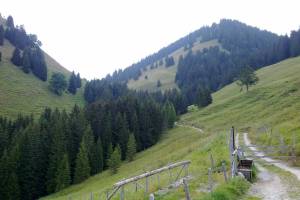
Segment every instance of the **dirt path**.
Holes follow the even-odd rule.
[[[202,133],[204,132],[202,129],[195,126],[181,123],[176,122],[175,124],[176,126],[187,127],[192,128]]]
[[[259,171],[258,176],[258,181],[254,183],[251,187],[249,191],[249,195],[258,197],[263,199],[264,200],[287,200],[291,199],[289,198],[286,186],[283,184],[279,176],[274,173],[272,173],[265,168],[260,165],[256,163],[256,167],[257,167]]]
[[[275,173],[269,171],[269,170],[257,163],[256,162],[256,167],[257,167],[259,171],[258,176],[258,181],[252,185],[252,186],[249,191],[249,195],[254,196],[261,198],[265,200],[287,200],[294,199],[289,197],[288,191],[289,191],[288,185],[284,184],[280,177]],[[296,176],[299,180],[300,170],[292,167],[288,166],[280,161],[276,160],[266,157],[265,157],[260,159],[264,161],[264,162],[271,163],[276,166],[282,169],[290,172]],[[244,143],[247,147],[251,145],[251,143],[246,132],[243,135],[243,139]],[[253,151],[254,155],[259,156],[264,156],[264,153],[259,151],[254,147],[249,147],[250,150]],[[277,161],[279,162],[274,162]]]
[[[268,157],[263,157],[265,158],[260,158],[263,160],[270,163],[274,163],[272,164],[278,167],[295,175],[298,179],[300,182],[300,170],[299,168],[291,167],[281,161],[273,159]],[[253,153],[257,156],[265,156],[263,152],[259,152],[255,147],[249,147],[249,149],[253,151]],[[248,137],[248,134],[246,133],[244,133],[244,142],[246,146],[252,145]]]

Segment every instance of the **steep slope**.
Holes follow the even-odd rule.
[[[170,54],[169,55],[169,56],[173,56],[175,63],[175,65],[166,68],[164,63],[162,66],[158,66],[157,68],[151,69],[149,64],[146,68],[147,70],[143,70],[138,80],[131,79],[127,84],[130,89],[139,90],[146,90],[150,91],[163,90],[169,89],[178,88],[178,87],[175,82],[175,78],[177,70],[178,65],[179,57],[182,56],[184,57],[188,52],[189,51],[183,49],[185,48],[183,47],[179,49]],[[217,46],[221,47],[217,40],[212,40],[204,42],[199,41],[195,42],[192,48],[191,49],[193,52],[200,51],[206,48]],[[160,80],[161,82],[161,87],[157,87],[157,81]],[[154,64],[158,65],[158,61]]]
[[[0,62],[0,115],[11,117],[17,117],[18,113],[27,114],[34,114],[36,117],[46,106],[54,108],[65,109],[69,110],[76,104],[81,106],[84,105],[83,92],[83,87],[79,90],[76,95],[65,93],[61,96],[58,96],[49,91],[48,86],[49,78],[53,72],[61,72],[68,78],[71,74],[68,70],[64,68],[52,58],[45,53],[45,58],[48,68],[48,81],[44,82],[40,80],[32,74],[24,74],[17,66],[13,65],[10,61],[14,48],[6,39],[4,46],[0,46],[0,50],[2,53],[2,62]]]
[[[239,87],[234,83],[213,94],[214,102],[206,108],[183,115],[179,123],[186,125],[184,126],[179,126],[169,131],[157,145],[139,154],[134,162],[123,164],[118,174],[111,176],[108,171],[97,175],[78,185],[73,186],[44,199],[58,199],[65,200],[68,196],[74,199],[86,198],[92,192],[99,197],[99,192],[104,196],[106,190],[115,182],[123,178],[135,175],[147,170],[180,160],[191,160],[192,164],[190,170],[191,175],[194,177],[190,182],[190,189],[193,199],[200,199],[207,193],[207,169],[209,166],[209,155],[211,152],[215,159],[216,163],[220,164],[221,160],[228,160],[228,155],[226,138],[229,130],[232,125],[236,126],[239,130],[243,130],[247,129],[253,137],[258,134],[258,129],[267,124],[272,127],[274,132],[279,131],[288,142],[292,132],[298,133],[300,129],[299,121],[300,117],[299,111],[300,105],[300,93],[299,89],[300,83],[300,57],[296,57],[264,68],[257,71],[260,82],[255,86],[250,88],[250,92],[240,92]],[[179,199],[184,197],[183,190],[179,189],[161,196],[159,199]],[[133,199],[140,199],[143,195],[143,191],[137,194],[133,193],[128,189],[126,198]],[[300,135],[298,134],[296,139],[297,143],[297,155],[300,155]],[[214,180],[220,183],[223,182],[220,174],[216,174]],[[200,127],[205,131],[202,133],[196,129],[187,126],[195,126]],[[161,180],[167,182],[168,180],[168,175]],[[151,191],[156,191],[157,185],[151,188]]]

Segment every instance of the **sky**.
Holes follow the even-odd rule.
[[[300,14],[299,10],[300,4],[299,0],[228,0],[224,1],[220,0],[121,0],[6,0],[0,0],[0,13],[4,16],[12,15],[16,24],[23,24],[28,33],[35,33],[43,44],[42,48],[66,68],[80,73],[82,77],[89,79],[102,78],[117,69],[124,68],[167,45],[195,30],[205,25],[209,25],[223,18],[238,20],[248,24],[280,34],[287,34],[300,27]]]

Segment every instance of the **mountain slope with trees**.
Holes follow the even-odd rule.
[[[210,26],[203,27],[181,39],[125,69],[117,71],[106,78],[107,80],[128,82],[128,86],[134,89],[154,91],[175,88],[179,88],[181,92],[186,98],[187,104],[196,104],[198,95],[200,97],[203,90],[207,94],[218,90],[235,80],[243,69],[250,67],[255,70],[288,58],[300,55],[300,30],[291,32],[290,36],[280,36],[276,34],[250,26],[235,20],[223,19],[217,24],[215,23]],[[178,60],[174,59],[175,61],[174,65],[170,66],[166,63],[173,54],[180,52]],[[215,41],[215,44],[196,50],[194,48],[210,42]],[[161,84],[154,84],[159,82]]]
[[[28,73],[24,73],[24,67],[22,67],[22,60],[19,60],[22,56],[22,51],[17,48],[5,38],[3,38],[3,45],[0,44],[0,50],[2,57],[0,64],[0,115],[16,118],[19,113],[26,114],[31,114],[38,116],[43,110],[47,106],[54,108],[57,108],[71,110],[75,103],[81,106],[84,106],[83,90],[82,86],[75,95],[69,93],[65,93],[60,97],[49,90],[49,82],[53,73],[61,73],[65,76],[67,81],[68,81],[72,73],[63,67],[50,56],[41,50],[38,51],[44,58],[47,69],[47,74],[40,78],[33,72]],[[0,24],[2,27],[6,26],[6,20],[1,17]],[[18,39],[18,36],[14,37]]]
[[[130,162],[124,161],[116,174],[112,174],[107,170],[90,178],[86,181],[78,185],[74,185],[59,192],[44,198],[46,200],[63,200],[69,197],[73,199],[89,198],[92,191],[94,198],[99,197],[99,192],[104,199],[106,190],[112,187],[113,184],[125,178],[141,174],[146,170],[155,169],[173,162],[185,160],[191,160],[192,162],[188,172],[194,177],[189,182],[189,188],[192,199],[206,199],[205,196],[210,193],[205,192],[208,186],[207,170],[210,166],[210,154],[213,155],[216,165],[220,166],[222,160],[226,160],[226,166],[230,165],[227,140],[230,128],[234,125],[239,133],[240,132],[247,130],[253,139],[253,141],[271,143],[275,145],[280,145],[279,134],[283,137],[286,144],[290,143],[293,133],[296,133],[296,152],[298,157],[300,154],[300,135],[298,134],[300,130],[299,122],[300,92],[299,88],[300,84],[300,57],[295,57],[261,69],[257,70],[256,73],[260,81],[247,92],[245,91],[240,92],[240,86],[235,82],[225,87],[213,94],[213,103],[205,108],[190,112],[181,116],[179,123],[185,126],[177,126],[173,129],[169,130],[156,145],[136,155],[134,161]],[[184,193],[181,188],[156,197],[160,199],[184,199]],[[144,190],[140,188],[136,194],[131,186],[125,187],[126,192],[125,197],[131,199],[140,199],[144,198]],[[163,183],[168,186],[169,180],[169,175],[167,172],[164,176],[160,176],[160,187]],[[271,128],[274,135],[273,140],[265,136],[270,135],[262,132],[267,125],[270,130]],[[214,181],[220,181],[219,184],[224,184],[221,172],[214,175]],[[151,183],[150,192],[156,191],[158,187],[157,183],[154,179]],[[189,126],[195,126],[203,129],[203,133],[194,128],[189,128]],[[232,186],[228,189],[232,192]],[[224,196],[226,191],[222,190]]]

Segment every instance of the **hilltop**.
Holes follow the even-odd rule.
[[[84,105],[83,90],[82,86],[75,96],[69,93],[65,93],[61,96],[58,96],[50,91],[48,87],[50,78],[53,72],[58,72],[63,73],[68,81],[70,74],[72,73],[58,63],[58,62],[45,52],[43,51],[48,70],[48,78],[46,82],[42,81],[32,74],[33,73],[27,74],[23,73],[21,69],[10,62],[15,47],[5,38],[3,46],[0,46],[0,52],[2,52],[2,60],[0,63],[0,115],[8,117],[15,118],[20,113],[28,115],[32,114],[37,117],[43,110],[46,107],[56,108],[69,110],[76,104],[82,106]],[[0,18],[0,24],[2,24],[6,21],[2,18]]]
[[[135,161],[128,163],[124,162],[118,174],[111,176],[109,171],[96,175],[84,182],[73,186],[43,199],[50,199],[65,200],[68,196],[77,199],[88,196],[92,191],[96,196],[101,192],[104,196],[106,189],[111,187],[113,183],[125,177],[128,177],[142,173],[143,169],[153,169],[169,163],[181,160],[191,160],[192,164],[190,168],[190,172],[194,177],[190,183],[190,187],[192,198],[200,199],[206,195],[205,188],[207,185],[207,169],[209,166],[209,154],[212,153],[217,163],[224,159],[228,162],[227,137],[229,130],[232,125],[236,126],[239,131],[248,130],[255,142],[260,142],[254,138],[260,135],[260,128],[267,125],[284,137],[286,142],[290,141],[291,135],[294,132],[298,133],[300,129],[299,122],[300,94],[299,96],[300,57],[296,57],[261,69],[256,72],[260,80],[258,84],[250,88],[250,92],[240,92],[238,85],[233,83],[214,93],[213,96],[213,103],[207,107],[199,110],[189,112],[181,117],[180,124],[186,125],[183,127],[179,126],[169,131],[163,137],[159,143],[147,150],[138,154]],[[179,189],[159,197],[159,199],[178,199],[184,197],[184,193]],[[126,194],[131,199],[140,199],[144,192],[137,194],[127,191]],[[204,129],[204,134],[198,131],[187,126],[195,126]],[[219,174],[213,178],[222,185],[221,175]],[[300,153],[299,142],[298,141],[296,151],[298,156]],[[150,191],[155,191],[158,186],[153,186]],[[277,141],[276,137],[272,141],[275,145]],[[299,134],[295,140],[300,141]],[[293,187],[289,181],[286,185]],[[164,180],[168,180],[167,174]]]

